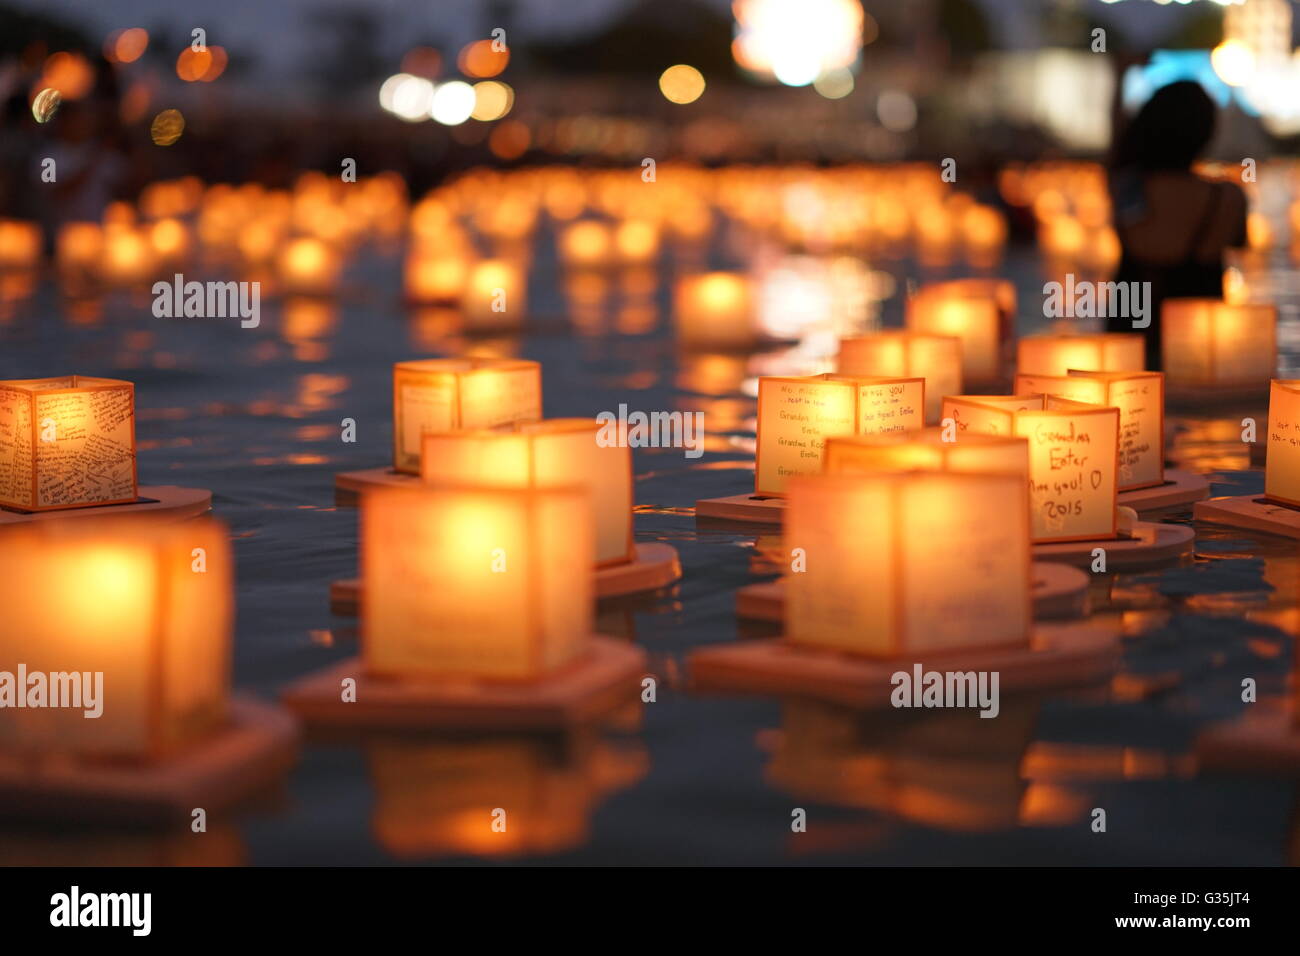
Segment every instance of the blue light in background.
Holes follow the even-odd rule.
[[[1136,112],[1158,89],[1177,81],[1190,80],[1198,82],[1222,109],[1232,101],[1250,116],[1259,116],[1258,112],[1241,93],[1222,81],[1212,67],[1209,50],[1155,50],[1145,66],[1129,66],[1123,77],[1121,91],[1123,107],[1130,113]]]

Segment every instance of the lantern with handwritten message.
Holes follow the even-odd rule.
[[[924,378],[926,385],[926,422],[938,422],[943,396],[960,393],[962,386],[962,361],[961,340],[954,336],[933,335],[895,331],[887,331],[860,337],[841,339],[837,369],[840,374],[864,376],[915,376]]]
[[[1084,403],[1116,407],[1120,412],[1119,441],[1119,491],[1125,491],[1159,485],[1164,482],[1164,375],[1159,372],[1090,372],[1071,370],[1068,376],[1016,375],[1015,394],[1049,394]]]
[[[1046,334],[1026,337],[1019,340],[1017,370],[1019,374],[1031,375],[1064,376],[1071,370],[1121,372],[1143,371],[1145,364],[1145,341],[1142,335],[1127,333],[1098,333],[1094,334],[1062,335]]]
[[[580,489],[527,489],[432,486],[379,488],[366,494],[361,517],[361,570],[365,601],[362,608],[363,658],[370,675],[396,679],[458,677],[536,680],[579,656],[589,644],[593,598],[591,576],[573,571],[594,565],[594,550],[589,491]]]
[[[959,440],[964,433],[1025,436],[1029,441],[1032,532],[1034,542],[1086,540],[1115,537],[1120,411],[1116,408],[1093,405],[1047,395],[1020,396],[945,396],[943,416],[954,420]]]
[[[801,377],[759,377],[758,424],[756,463],[756,495],[782,495],[787,482],[792,476],[817,474],[822,471],[824,440],[835,435],[901,433],[923,428],[925,380],[918,378],[861,378],[845,376],[824,375]]]
[[[1224,386],[1260,386],[1273,378],[1277,370],[1276,326],[1277,308],[1267,304],[1232,304],[1210,299],[1171,299],[1164,303],[1161,317],[1163,364],[1171,387]]]
[[[0,506],[27,511],[43,511],[131,502],[137,498],[134,425],[134,386],[130,382],[81,376],[43,379],[0,381]]]
[[[1270,392],[1265,487],[1265,497],[1273,501],[1300,507],[1300,380],[1273,380],[1270,384]]]
[[[0,530],[0,700],[5,697],[5,675],[28,675],[8,690],[25,696],[25,709],[6,709],[0,723],[0,750],[144,759],[164,755],[215,730],[224,718],[228,689],[233,582],[228,536],[222,524],[206,518],[180,523],[135,516],[104,519],[33,522]],[[33,680],[41,682],[47,694],[74,695],[61,706],[32,706]],[[6,707],[21,707],[12,696]]]
[[[589,487],[595,535],[595,559],[598,567],[629,562],[634,554],[632,526],[633,488],[631,448],[604,440],[604,425],[593,419],[556,419],[519,425],[516,432],[476,430],[424,433],[421,477],[428,484],[458,484],[508,488]]]
[[[955,336],[961,340],[963,377],[969,383],[997,382],[1001,377],[1002,345],[1011,318],[1005,314],[1005,294],[1000,294],[996,285],[972,285],[960,282],[924,285],[906,303],[906,326],[909,331],[934,335]]]
[[[462,300],[462,308],[468,328],[495,329],[521,325],[526,309],[526,288],[525,277],[521,269],[506,260],[494,259],[477,262],[471,270]]]
[[[754,297],[750,279],[737,273],[713,272],[683,277],[677,281],[674,292],[674,309],[677,338],[684,344],[697,347],[730,348],[751,346],[758,336]]]
[[[442,432],[457,429],[490,429],[541,419],[541,365],[535,361],[479,358],[418,360],[396,363],[394,367],[394,466],[397,471],[418,474],[420,469],[421,436],[426,431]]]
[[[883,472],[872,475],[799,476],[789,482],[785,537],[789,547],[802,549],[807,556],[806,571],[787,576],[785,636],[794,643],[874,658],[1027,644],[1031,627],[1029,530],[1024,479],[1015,474]]]
[[[1028,441],[1024,437],[991,435],[963,432],[954,441],[947,438],[948,432],[942,428],[927,428],[914,433],[870,436],[837,436],[825,440],[825,474],[870,474],[886,471],[924,470],[929,471],[1014,474],[1027,481],[1029,473]]]

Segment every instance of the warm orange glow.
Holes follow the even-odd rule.
[[[366,599],[362,609],[362,653],[369,673],[406,680],[459,676],[487,679],[533,679],[559,668],[583,652],[591,635],[593,594],[590,575],[574,571],[592,566],[594,551],[590,508],[584,490],[528,490],[426,486],[415,488],[384,488],[365,495],[361,517],[361,574]]]
[[[1273,380],[1270,385],[1265,491],[1266,498],[1294,506],[1300,506],[1300,380]]]
[[[963,386],[961,341],[958,337],[894,331],[887,331],[856,338],[841,339],[837,367],[839,374],[867,376],[923,377],[926,382],[926,422],[937,423],[944,395],[960,394]]]
[[[1027,438],[1016,436],[1000,436],[963,432],[954,440],[945,440],[945,429],[927,428],[906,434],[863,436],[836,436],[827,439],[824,453],[826,474],[872,474],[885,471],[907,471],[911,470],[1013,474],[1027,481],[1029,473],[1029,447]]]
[[[134,62],[144,53],[148,46],[149,38],[147,31],[141,28],[135,27],[113,32],[105,43],[104,51],[105,57],[111,61],[126,64]]]
[[[674,317],[677,337],[684,345],[723,348],[744,348],[753,344],[758,335],[752,284],[746,276],[737,273],[714,272],[679,278],[674,289]]]
[[[322,240],[310,237],[300,237],[292,240],[283,247],[278,262],[281,281],[287,290],[301,294],[325,294],[333,291],[337,286],[342,265],[339,255],[332,247]]]
[[[531,144],[531,133],[524,123],[514,120],[507,120],[498,124],[489,136],[489,147],[495,157],[506,160],[517,159],[527,151]]]
[[[703,95],[706,85],[703,75],[695,67],[684,64],[678,64],[665,69],[659,79],[659,88],[665,99],[676,104],[683,105],[695,102]]]
[[[453,254],[442,254],[435,250],[426,251],[417,246],[408,253],[404,265],[404,282],[407,298],[418,303],[450,302],[459,301],[468,280],[470,264],[466,258]]]
[[[1161,317],[1163,363],[1169,383],[1181,387],[1210,386],[1261,386],[1275,376],[1277,369],[1277,307],[1267,304],[1233,304],[1211,299],[1171,299],[1165,301]]]
[[[11,269],[26,269],[34,267],[40,263],[42,248],[42,238],[40,228],[36,223],[17,220],[0,220],[0,268]]]
[[[1020,339],[1018,345],[1017,373],[1029,375],[1064,376],[1071,370],[1128,372],[1141,371],[1145,368],[1145,346],[1143,335],[1128,333],[1098,333],[1073,335],[1035,335]]]
[[[88,60],[80,54],[63,51],[52,54],[45,61],[42,74],[35,85],[34,92],[47,88],[56,89],[64,100],[75,100],[83,97],[90,92],[94,84],[94,70]]]
[[[595,561],[600,565],[624,563],[633,557],[632,518],[633,497],[631,448],[599,441],[603,426],[594,419],[555,419],[518,425],[515,432],[466,431],[424,432],[421,475],[425,483],[517,488],[587,487],[595,532]]]
[[[559,248],[561,260],[567,265],[578,267],[594,267],[608,265],[611,259],[613,241],[609,227],[603,222],[595,220],[583,220],[566,227],[559,235]]]
[[[156,257],[148,235],[142,230],[127,226],[109,226],[104,229],[105,246],[102,273],[107,282],[121,286],[129,286],[141,284],[151,278],[156,262]]]
[[[1030,542],[1024,479],[1017,475],[947,472],[882,472],[874,474],[804,476],[790,480],[785,528],[785,539],[806,554],[806,569],[786,577],[785,635],[792,642],[854,654],[877,657],[1027,643],[1032,621],[1029,587]]]
[[[66,224],[60,229],[56,243],[56,260],[61,271],[75,273],[89,273],[97,269],[102,255],[103,243],[103,229],[97,222],[72,222]],[[3,224],[0,224],[0,237],[3,237]],[[0,250],[4,241],[0,238]]]
[[[178,109],[168,109],[160,112],[155,116],[151,124],[151,138],[155,145],[164,146],[169,146],[175,143],[183,133],[185,125],[184,117]]]
[[[426,432],[443,432],[460,429],[494,429],[540,419],[542,410],[541,367],[538,362],[512,359],[465,358],[461,359],[427,359],[395,363],[394,370],[394,465],[396,470],[413,474],[420,473],[422,436]]]
[[[467,323],[470,327],[485,328],[501,328],[521,325],[527,309],[525,276],[521,270],[505,260],[494,259],[478,262],[470,271],[462,302],[462,309]]]
[[[1003,317],[1004,302],[1000,302],[996,287],[983,287],[951,283],[938,283],[921,287],[908,301],[906,309],[906,326],[909,331],[934,335],[955,336],[962,341],[963,378],[970,383],[995,382],[1001,374],[1001,350],[1007,324]]]
[[[510,59],[509,49],[503,46],[499,51],[494,49],[494,40],[482,39],[466,45],[460,52],[458,59],[458,66],[464,75],[476,78],[488,78],[498,76],[507,66]]]
[[[137,517],[34,522],[0,530],[0,670],[16,671],[20,662],[31,672],[102,672],[101,716],[86,720],[83,707],[27,709],[24,719],[0,720],[0,750],[140,759],[177,749],[217,727],[224,715],[228,690],[233,581],[230,547],[225,527],[206,518],[176,523]],[[193,570],[195,548],[203,553],[204,573]]]

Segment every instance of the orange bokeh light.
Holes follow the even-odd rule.
[[[185,48],[177,58],[176,71],[179,78],[187,82],[212,82],[222,74],[227,66],[228,55],[222,46],[210,46],[198,51],[190,47]]]
[[[497,76],[508,66],[510,55],[508,49],[494,50],[492,40],[482,39],[469,44],[462,49],[458,58],[458,66],[465,75],[477,78],[485,78]]]
[[[134,27],[113,32],[106,40],[104,46],[104,57],[110,61],[125,64],[134,62],[140,58],[148,47],[149,33],[142,28]]]
[[[81,98],[89,92],[94,82],[94,71],[87,59],[78,53],[56,52],[46,59],[41,76],[32,90],[33,97],[43,89],[50,88],[57,90],[65,100],[73,100]]]

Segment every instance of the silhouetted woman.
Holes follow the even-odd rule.
[[[1210,182],[1193,174],[1190,167],[1214,137],[1216,106],[1198,82],[1180,81],[1159,89],[1140,110],[1116,141],[1111,170],[1110,183],[1114,222],[1122,250],[1116,282],[1150,282],[1150,325],[1146,330],[1147,369],[1161,369],[1160,315],[1164,299],[1183,297],[1221,298],[1225,248],[1245,245],[1247,204],[1243,191],[1233,182]],[[1106,329],[1117,332],[1142,332],[1132,326],[1133,316],[1109,316]]]

